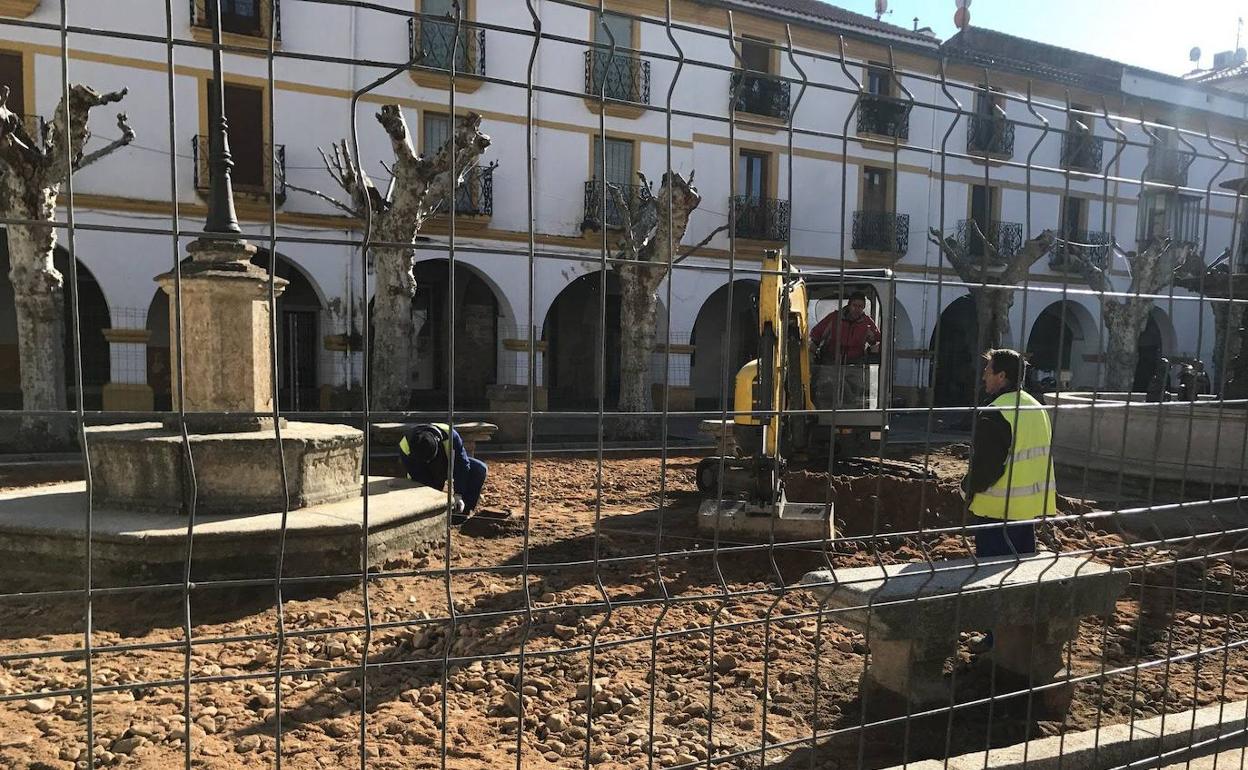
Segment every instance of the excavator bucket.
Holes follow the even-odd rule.
[[[788,501],[782,493],[777,503],[763,505],[743,500],[725,500],[707,499],[702,502],[697,518],[699,531],[706,533],[718,533],[720,538],[729,539],[738,538],[753,541],[797,542],[830,540],[835,536],[831,504]]]

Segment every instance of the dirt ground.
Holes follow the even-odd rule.
[[[94,597],[91,678],[106,690],[93,697],[95,758],[101,765],[149,770],[182,765],[188,743],[194,767],[212,770],[273,767],[280,725],[282,766],[295,769],[357,767],[362,751],[370,768],[436,768],[444,749],[451,768],[493,768],[520,767],[645,767],[651,752],[662,767],[710,759],[716,767],[757,767],[764,760],[779,767],[876,768],[1248,697],[1248,655],[1240,648],[1156,663],[1245,637],[1247,576],[1224,559],[1175,562],[1192,552],[1141,545],[1127,548],[1121,536],[1080,524],[1044,527],[1040,537],[1051,549],[1098,549],[1098,560],[1132,568],[1132,584],[1111,618],[1086,618],[1068,654],[1072,674],[1107,674],[1077,686],[1068,714],[1055,720],[1019,695],[930,717],[863,729],[858,683],[867,659],[864,638],[824,617],[808,593],[774,590],[829,562],[838,567],[965,556],[967,543],[956,535],[901,537],[889,533],[957,524],[962,514],[956,490],[966,448],[953,446],[931,459],[932,479],[840,475],[832,478],[841,533],[879,536],[806,551],[749,549],[721,540],[718,550],[693,528],[695,457],[669,458],[660,501],[660,461],[651,457],[611,457],[603,464],[600,497],[594,459],[539,459],[528,477],[522,461],[493,461],[484,507],[511,510],[521,522],[480,537],[455,531],[445,549],[393,561],[367,585],[327,594],[293,587],[284,592],[280,646],[273,590],[196,589],[187,615],[181,592]],[[85,703],[55,691],[84,686],[84,598],[73,596],[0,599],[0,767],[22,770],[86,767]],[[947,664],[959,703],[1010,692],[989,666],[962,646]],[[818,471],[796,471],[788,480],[790,499],[823,499],[829,479]],[[3,700],[7,695],[52,692],[34,700]],[[526,488],[532,490],[526,539],[523,523]],[[1062,500],[1065,512],[1087,510],[1081,501]],[[922,464],[924,458],[902,452],[897,458]]]

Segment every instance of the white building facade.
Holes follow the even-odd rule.
[[[285,410],[348,407],[362,377],[361,336],[370,288],[360,223],[294,186],[338,194],[318,152],[358,132],[360,164],[384,190],[391,149],[373,116],[385,102],[402,106],[419,152],[434,148],[448,135],[450,114],[478,111],[493,145],[458,197],[456,214],[430,222],[416,246],[417,312],[423,320],[412,377],[415,407],[445,407],[448,368],[454,360],[456,409],[513,406],[534,362],[539,406],[569,410],[596,404],[595,352],[604,345],[608,409],[619,366],[615,277],[601,270],[618,237],[613,204],[602,213],[600,180],[634,185],[639,171],[657,184],[666,169],[692,175],[703,199],[684,238],[686,249],[728,225],[680,264],[662,287],[653,378],[669,380],[675,406],[716,407],[722,391],[722,356],[748,356],[750,293],[762,248],[783,247],[802,268],[894,267],[898,280],[895,318],[882,319],[898,353],[895,395],[907,403],[958,403],[967,373],[932,377],[939,337],[950,362],[967,351],[967,291],[927,235],[931,227],[953,236],[973,217],[1004,254],[1047,228],[1076,240],[1133,248],[1153,234],[1196,243],[1208,262],[1239,239],[1244,202],[1221,183],[1248,175],[1234,137],[1248,126],[1248,98],[981,30],[969,30],[942,45],[934,38],[835,9],[785,0],[673,0],[671,27],[663,0],[607,1],[606,34],[583,3],[533,0],[541,38],[525,1],[467,0],[453,87],[446,0],[386,0],[393,12],[296,0],[221,0],[226,28],[225,82],[240,220],[250,241],[279,255],[277,273],[292,282],[279,304],[279,396]],[[81,268],[86,393],[102,408],[168,408],[168,303],[152,280],[182,258],[205,213],[207,105],[212,71],[203,1],[173,3],[168,45],[164,2],[68,0],[68,80],[101,89],[129,88],[122,105],[138,137],[133,144],[75,176],[73,252]],[[1098,297],[1055,254],[1041,259],[1014,305],[1006,344],[1024,349],[1073,388],[1098,385],[1102,334]],[[0,76],[12,89],[11,110],[50,118],[63,86],[59,2],[18,0],[0,5]],[[1215,340],[1210,305],[1179,290],[1155,306],[1142,355],[1211,360]],[[6,409],[20,406],[11,289],[0,285],[0,395]],[[118,133],[107,108],[91,116],[95,147]],[[1128,287],[1124,265],[1110,265],[1116,288]],[[266,56],[271,26],[281,25],[274,56]]]

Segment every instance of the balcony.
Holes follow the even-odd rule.
[[[896,213],[860,210],[854,213],[851,245],[853,249],[903,255],[908,251],[909,229],[909,215]]]
[[[431,69],[451,71],[454,58],[454,70],[457,75],[482,76],[486,75],[486,39],[485,30],[466,22],[460,22],[459,42],[456,46],[456,22],[428,18],[413,18],[408,21],[410,57],[415,65]]]
[[[231,176],[233,190],[237,193],[266,199],[273,195],[280,204],[286,199],[285,146],[265,144],[254,146],[231,143],[231,154],[233,165]],[[192,149],[195,188],[203,193],[209,189],[211,176],[209,166],[210,158],[209,139],[206,135],[193,136]],[[276,188],[274,188],[274,176],[276,172]]]
[[[857,132],[890,137],[900,140],[908,140],[910,106],[908,102],[893,97],[870,94],[862,94],[857,109]]]
[[[1096,173],[1101,173],[1103,158],[1103,139],[1083,131],[1070,131],[1063,137],[1062,154],[1062,166],[1068,169]]]
[[[1052,270],[1063,272],[1079,272],[1081,268],[1079,261],[1074,258],[1076,255],[1102,269],[1106,269],[1108,265],[1112,236],[1108,233],[1099,231],[1073,230],[1062,235],[1063,240],[1055,242],[1049,254],[1049,265]]]
[[[786,241],[789,235],[790,221],[790,203],[786,200],[779,200],[739,195],[730,199],[730,211],[734,212],[733,227],[733,234],[737,237],[770,241]]]
[[[490,217],[493,212],[493,176],[494,165],[476,165],[467,171],[456,192],[455,209],[456,216]],[[438,213],[449,217],[450,211],[449,206],[444,205]]]
[[[1188,171],[1194,159],[1194,154],[1188,151],[1154,144],[1149,148],[1148,161],[1145,172],[1145,180],[1183,186],[1187,186]]]
[[[585,52],[585,90],[587,95],[595,97],[603,96],[607,99],[638,104],[650,104],[650,62],[637,57],[617,53],[612,55],[607,51],[592,49]]]
[[[605,228],[610,229],[620,229],[624,227],[625,213],[621,209],[615,192],[606,188],[601,180],[590,180],[585,183],[584,192],[584,218],[582,222],[582,229],[600,230],[604,225],[604,219],[602,215],[603,197],[605,191],[606,207]],[[637,210],[641,197],[642,185],[610,183],[610,187],[615,189],[624,199],[631,211]]]
[[[733,72],[730,79],[730,99],[735,99],[735,110],[784,121],[788,121],[790,110],[790,83],[765,74],[750,72]]]
[[[964,253],[971,257],[979,258],[988,257],[990,264],[1003,263],[1020,251],[1023,241],[1023,227],[1022,223],[989,221],[986,228],[980,221],[983,238],[971,225],[971,220],[962,220],[958,223],[957,240]],[[990,244],[995,257],[985,246]]]
[[[1002,117],[974,114],[969,117],[967,136],[967,153],[990,155],[1007,158],[1012,157],[1014,150],[1015,127],[1013,122]]]
[[[253,13],[239,13],[228,10],[222,14],[221,25],[223,33],[267,38],[269,32],[267,24],[271,14],[275,40],[281,40],[281,31],[280,0],[255,0],[251,5]],[[190,0],[192,27],[211,31],[212,26],[212,16],[217,4],[211,0]]]

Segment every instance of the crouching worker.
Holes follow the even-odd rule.
[[[457,514],[464,517],[471,515],[477,504],[487,476],[487,467],[484,462],[467,454],[460,435],[446,423],[416,425],[408,428],[399,443],[400,456],[408,476],[413,481],[440,490],[444,488],[447,479],[448,457],[452,458],[452,486]]]

